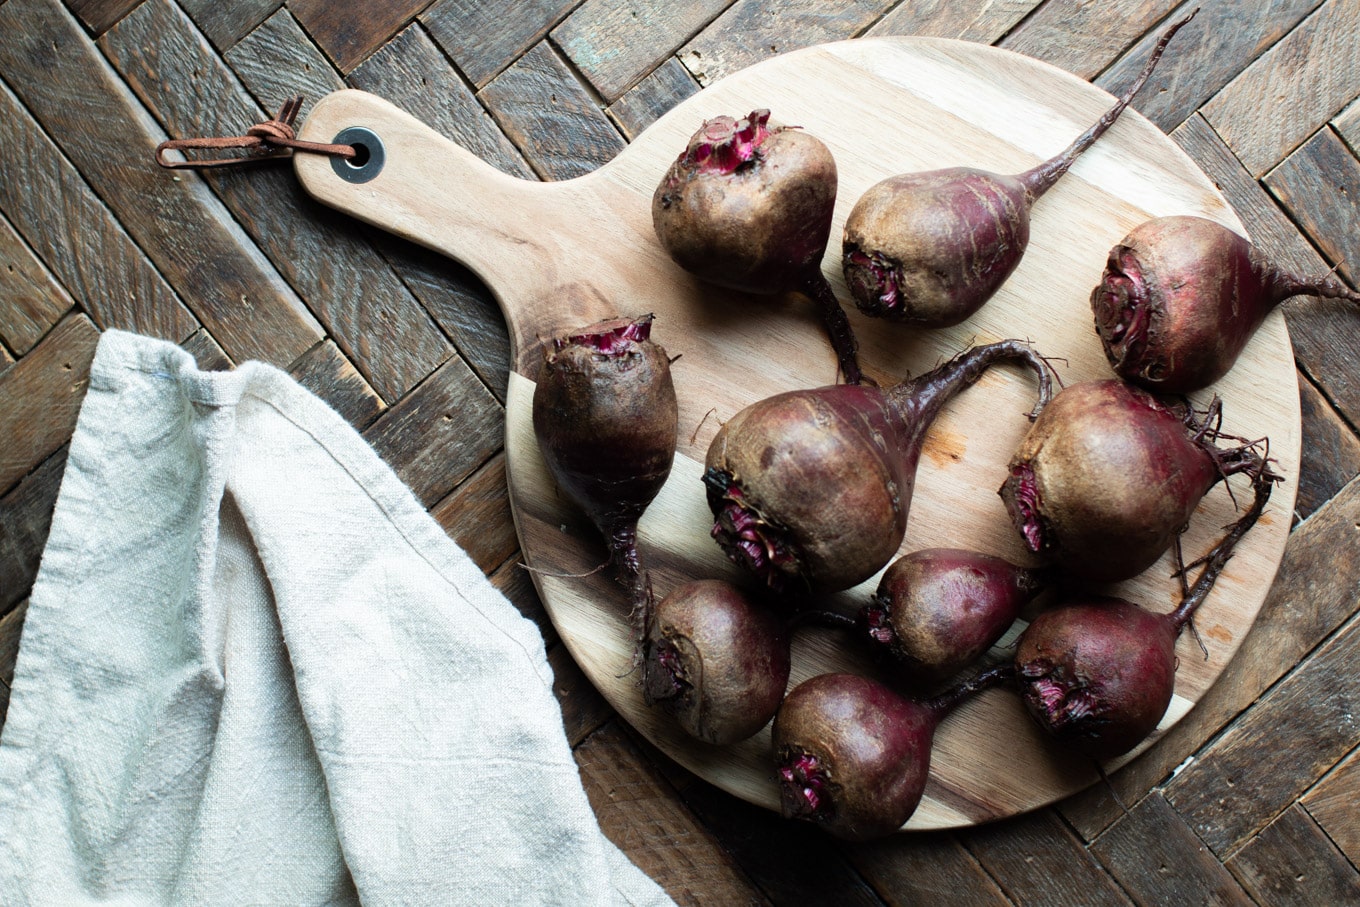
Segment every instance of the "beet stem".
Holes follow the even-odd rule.
[[[963,701],[977,693],[998,685],[1013,682],[1018,674],[1014,663],[1008,661],[989,668],[922,703],[928,709],[935,714],[937,720],[942,719]]]
[[[637,651],[641,652],[652,617],[652,598],[642,577],[637,541],[637,521],[618,524],[609,535],[609,549],[615,568],[616,579],[627,591],[631,605],[630,618],[638,644]]]
[[[1235,522],[1227,534],[1203,560],[1204,569],[1180,604],[1168,617],[1177,634],[1182,631],[1197,609],[1208,596],[1220,574],[1231,557],[1238,542],[1255,523],[1263,512],[1275,483],[1280,478],[1266,469],[1253,476],[1255,495],[1252,507]]]
[[[913,426],[913,432],[922,437],[945,403],[960,391],[975,384],[989,367],[999,361],[1010,359],[1020,359],[1035,371],[1039,385],[1036,404],[1029,414],[1031,420],[1035,419],[1053,396],[1048,364],[1032,347],[1018,340],[1008,339],[966,350],[931,371],[911,380],[903,382],[889,391],[889,404],[903,424]]]
[[[1126,90],[1115,105],[1108,110],[1085,132],[1081,135],[1064,151],[1055,157],[1022,174],[1017,177],[1025,186],[1031,203],[1043,195],[1068,171],[1078,157],[1096,142],[1117,120],[1153,72],[1171,38],[1199,12],[1197,8],[1188,15],[1170,26],[1159,40],[1138,78]]]
[[[818,626],[831,629],[841,629],[853,631],[858,630],[859,624],[855,618],[837,612],[821,609],[810,609],[797,612],[788,620],[788,630],[793,631],[805,626]]]
[[[811,268],[801,282],[801,290],[816,302],[838,360],[840,370],[848,384],[861,384],[864,380],[857,358],[858,346],[847,316],[820,267]]]

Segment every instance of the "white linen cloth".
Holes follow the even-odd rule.
[[[565,737],[540,634],[488,581],[349,424],[283,372],[256,362],[225,373],[199,372],[190,354],[166,342],[110,330],[100,340],[22,635],[12,697],[0,742],[0,904],[655,904],[669,899],[600,832]]]

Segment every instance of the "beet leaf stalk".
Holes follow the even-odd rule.
[[[845,277],[857,306],[868,315],[930,327],[947,327],[964,321],[988,301],[1019,263],[1029,241],[1031,207],[1069,170],[1077,158],[1112,126],[1150,76],[1172,36],[1193,17],[1194,13],[1167,28],[1138,78],[1103,116],[1059,155],[1019,175],[1005,175],[964,167],[896,175],[874,185],[857,201],[845,224],[842,261]]]
[[[731,559],[773,590],[793,593],[841,591],[864,580],[887,564],[903,540],[919,461],[929,427],[951,397],[975,383],[988,368],[1003,361],[1016,361],[1036,373],[1039,397],[1030,417],[1038,415],[1052,395],[1048,364],[1033,348],[1017,340],[1004,340],[966,350],[929,372],[890,388],[844,385],[783,393],[752,404],[732,417],[718,432],[708,450],[704,479],[715,522],[711,534]]]
[[[650,340],[652,315],[636,318],[617,318],[593,324],[554,340],[546,351],[533,396],[533,426],[548,469],[560,488],[582,509],[605,539],[618,578],[629,593],[638,640],[642,638],[649,618],[650,596],[644,582],[637,549],[637,526],[642,514],[662,488],[670,471],[678,436],[678,406],[665,349]]]
[[[906,698],[880,682],[851,674],[822,674],[802,683],[790,692],[776,715],[773,730],[773,754],[783,816],[810,822],[839,838],[862,841],[882,837],[897,831],[916,811],[928,780],[933,739],[939,723],[969,697],[1014,678],[1014,667],[1005,663],[958,684],[938,696],[924,700]]]

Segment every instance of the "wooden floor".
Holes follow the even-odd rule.
[[[237,133],[294,92],[313,100],[346,84],[388,97],[511,174],[562,180],[600,166],[669,106],[723,75],[793,47],[866,35],[929,34],[997,44],[1043,59],[1105,86],[1124,85],[1156,31],[1184,5],[1176,0],[692,0],[682,3],[605,0],[398,0],[361,4],[323,0],[0,0],[0,384],[0,676],[7,682],[98,332],[116,327],[173,339],[215,368],[254,358],[286,368],[352,420],[514,603],[541,622],[582,776],[605,831],[681,903],[1360,904],[1360,482],[1360,319],[1340,305],[1296,301],[1287,307],[1305,419],[1296,526],[1277,582],[1251,635],[1210,695],[1156,747],[1103,786],[1037,813],[956,833],[900,836],[868,846],[845,846],[730,797],[681,769],[634,734],[587,684],[554,634],[522,569],[506,500],[503,436],[508,349],[504,325],[486,289],[462,269],[323,209],[303,197],[286,165],[181,177],[154,167],[151,149],[165,137]],[[1355,0],[1200,0],[1201,11],[1134,106],[1169,133],[1230,198],[1257,242],[1287,266],[1307,275],[1335,267],[1354,286],[1360,266],[1360,4]],[[456,429],[430,414],[458,413]]]

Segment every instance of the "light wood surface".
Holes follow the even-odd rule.
[[[841,171],[836,223],[825,269],[841,299],[847,298],[839,267],[838,231],[853,202],[871,184],[894,173],[962,164],[1015,173],[1060,150],[1113,101],[1108,94],[1060,70],[1006,51],[945,40],[884,38],[834,44],[791,53],[731,75],[677,106],[595,173],[553,184],[508,177],[384,101],[357,91],[336,92],[319,102],[303,124],[302,138],[327,142],[344,127],[365,126],[381,136],[388,156],[382,174],[367,184],[344,183],[323,158],[298,156],[296,172],[317,199],[465,263],[492,288],[510,326],[514,367],[507,400],[507,471],[520,540],[553,621],[577,662],[615,708],[657,745],[698,774],[750,801],[775,807],[766,732],[739,746],[718,749],[692,742],[642,703],[631,661],[621,593],[605,578],[566,579],[550,575],[583,572],[601,561],[603,548],[583,520],[557,493],[543,468],[529,424],[532,381],[543,340],[606,315],[656,312],[655,339],[680,358],[673,367],[680,402],[681,442],[671,480],[641,523],[642,546],[658,595],[696,576],[737,576],[707,536],[710,520],[699,479],[705,449],[720,423],[746,404],[778,391],[831,383],[836,366],[811,303],[802,298],[744,298],[702,285],[669,262],[651,234],[650,198],[660,176],[704,118],[768,106],[777,120],[803,127],[830,145]],[[1231,209],[1190,159],[1148,122],[1130,112],[1035,208],[1028,256],[986,308],[957,328],[930,333],[868,320],[851,311],[867,372],[883,384],[922,371],[970,344],[1020,336],[1054,359],[1064,382],[1109,376],[1086,303],[1110,247],[1140,221],[1155,215],[1192,212],[1243,229]],[[1270,452],[1287,478],[1196,621],[1208,659],[1187,635],[1181,642],[1177,695],[1159,734],[1190,709],[1220,674],[1249,629],[1274,576],[1289,529],[1299,462],[1300,414],[1294,367],[1282,318],[1270,318],[1234,371],[1212,391],[1223,397],[1227,431],[1271,440]],[[965,546],[1019,560],[1026,558],[996,493],[1032,402],[1032,378],[1003,367],[952,403],[928,437],[904,550],[937,545]],[[940,729],[927,797],[907,828],[966,826],[1045,805],[1094,781],[1093,769],[1040,740],[1012,693],[995,691],[959,710]],[[810,633],[796,643],[794,681],[855,661],[835,635]],[[1202,554],[1235,511],[1221,486],[1212,491],[1185,536],[1187,553]],[[1165,611],[1177,598],[1167,558],[1136,580],[1105,589]],[[873,579],[832,602],[847,612],[865,601]]]

